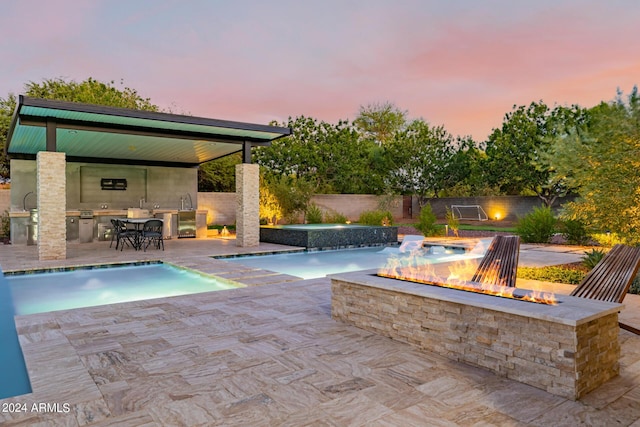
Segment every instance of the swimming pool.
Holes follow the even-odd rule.
[[[370,269],[376,269],[384,266],[389,258],[398,255],[390,248],[371,247],[373,248],[365,248],[319,251],[310,251],[280,254],[253,256],[242,256],[230,258],[224,258],[225,261],[241,264],[250,267],[264,269],[307,279],[319,278],[331,274]],[[439,246],[432,246],[419,258],[411,261],[427,264],[453,261],[457,259],[480,257],[483,253],[473,254],[468,254],[464,248],[458,248]]]
[[[31,388],[14,323],[14,315],[23,315],[149,299],[237,288],[244,285],[222,279],[210,277],[193,271],[161,263],[147,263],[140,265],[113,266],[109,265],[69,270],[36,272],[21,272],[0,276],[0,337],[0,399],[30,393]]]
[[[193,271],[162,263],[154,263],[131,266],[120,266],[112,268],[82,268],[66,271],[26,274],[14,274],[5,276],[11,292],[16,315],[22,315],[142,300],[237,288],[243,285],[203,275]],[[42,297],[46,291],[46,298]]]

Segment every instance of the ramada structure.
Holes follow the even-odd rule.
[[[251,162],[251,149],[255,146],[268,146],[274,140],[291,134],[290,128],[87,104],[32,98],[20,95],[12,120],[5,149],[11,163],[11,237],[14,244],[27,241],[28,209],[35,194],[38,222],[38,255],[41,260],[66,258],[66,241],[78,239],[78,222],[88,218],[89,240],[99,237],[101,228],[112,216],[126,215],[128,210],[145,208],[149,216],[167,214],[169,219],[186,209],[197,211],[197,201],[192,200],[191,194],[197,194],[197,168],[202,163],[238,152],[243,152],[243,163],[236,166],[237,220],[237,246],[256,246],[259,242],[259,167]],[[189,205],[183,205],[188,195]]]

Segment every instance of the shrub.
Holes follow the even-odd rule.
[[[8,209],[7,211],[6,209],[0,218],[0,236],[9,238],[10,234],[10,219]]]
[[[458,232],[460,225],[459,219],[455,217],[454,213],[448,208],[446,210],[446,218],[449,229],[451,229],[455,236],[455,238],[459,236]]]
[[[598,249],[592,249],[591,251],[587,251],[582,258],[582,264],[589,269],[594,268],[600,261],[606,253],[605,251]]]
[[[383,225],[393,225],[393,219],[392,215],[389,211],[377,210],[373,211],[366,211],[362,212],[359,218],[358,223],[365,225],[374,225],[378,226]]]
[[[628,293],[635,294],[640,294],[640,275],[639,275],[635,277],[631,285]]]
[[[419,215],[418,222],[414,227],[421,232],[426,236],[433,236],[438,234],[438,229],[436,225],[436,217],[432,210],[431,204],[427,203],[421,210]]]
[[[584,224],[578,220],[570,219],[561,222],[560,225],[561,231],[563,236],[569,244],[585,245],[590,240],[590,236]]]
[[[554,233],[557,221],[549,207],[540,207],[534,209],[532,212],[519,219],[516,228],[516,232],[522,239],[523,243],[548,243]]]
[[[590,237],[602,246],[608,247],[612,247],[616,244],[624,243],[623,239],[615,233],[595,233]]]
[[[329,212],[325,212],[325,222],[329,223],[338,224],[343,224],[347,222],[348,221],[347,217],[343,214],[339,212],[333,211]]]
[[[517,271],[517,276],[518,278],[570,284],[579,284],[586,274],[585,270],[576,269],[557,266],[548,266],[546,267],[519,267]]]
[[[323,212],[316,204],[312,203],[306,208],[306,222],[310,224],[318,224],[323,222]]]

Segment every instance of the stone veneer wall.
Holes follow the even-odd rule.
[[[65,153],[55,152],[37,152],[37,189],[38,225],[38,254],[40,260],[51,260],[66,259],[66,178],[65,174],[66,162]]]
[[[398,292],[355,284],[332,279],[332,316],[336,319],[444,356],[450,359],[490,370],[499,375],[537,387],[562,397],[577,399],[619,374],[620,346],[618,340],[618,315],[614,313],[575,327],[558,323]]]
[[[236,246],[246,247],[258,246],[260,233],[259,214],[259,166],[256,164],[237,164],[236,170]]]

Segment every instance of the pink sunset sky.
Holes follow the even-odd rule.
[[[633,0],[540,0],[534,1],[476,0],[326,0],[320,1],[242,0],[226,1],[204,0],[169,1],[157,0],[0,0],[0,97],[22,93],[25,82],[61,77],[81,81],[89,77],[130,87],[165,110],[204,117],[260,123],[303,115],[334,123],[341,119],[354,120],[361,105],[391,101],[411,118],[423,118],[433,125],[444,125],[449,132],[483,141],[513,107],[541,100],[551,106],[577,104],[586,108],[614,98],[618,87],[627,94],[640,80],[640,2]]]

